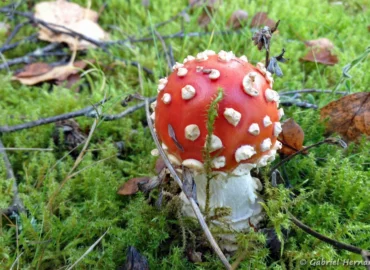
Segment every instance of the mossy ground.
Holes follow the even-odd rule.
[[[116,195],[117,187],[132,177],[153,175],[155,159],[148,153],[155,147],[146,124],[143,109],[123,119],[111,122],[100,122],[93,134],[89,148],[97,151],[88,151],[78,169],[90,166],[65,183],[53,201],[54,211],[49,211],[48,204],[73,165],[75,160],[65,152],[51,151],[9,151],[8,154],[19,182],[19,191],[28,213],[17,220],[2,219],[0,226],[0,268],[8,269],[18,257],[18,269],[65,269],[78,260],[93,243],[108,230],[102,240],[74,269],[114,269],[123,264],[127,247],[134,246],[148,258],[151,269],[223,269],[215,254],[206,253],[202,263],[194,264],[188,262],[184,253],[179,221],[170,209],[161,211],[150,205],[142,193],[128,198]],[[369,142],[363,141],[357,145],[351,144],[347,151],[328,144],[312,150],[308,155],[297,157],[284,166],[286,174],[299,196],[293,199],[284,187],[273,188],[267,184],[266,201],[270,224],[278,228],[282,226],[291,230],[290,238],[285,242],[281,260],[271,263],[270,269],[284,269],[313,268],[309,264],[301,267],[300,260],[328,260],[347,259],[361,261],[361,256],[338,250],[308,235],[292,225],[283,210],[287,209],[303,221],[326,236],[370,250],[370,201]],[[281,66],[285,76],[275,80],[275,90],[286,91],[307,88],[334,89],[341,78],[341,68],[362,53],[369,44],[370,9],[368,0],[334,2],[318,0],[284,1],[234,1],[224,1],[207,30],[223,30],[232,12],[244,8],[251,16],[259,11],[267,11],[272,19],[281,19],[278,33],[273,38],[272,55],[277,55],[284,46],[290,63]],[[118,103],[129,94],[140,91],[137,68],[115,62],[115,68],[105,68],[114,61],[103,52],[91,51],[83,59],[95,60],[88,75],[89,87],[82,85],[79,93],[57,86],[27,87],[11,80],[11,75],[4,70],[0,75],[0,125],[12,125],[79,109],[99,101],[106,94],[113,98],[104,106],[104,113],[115,113],[123,109]],[[124,39],[128,36],[151,36],[150,27],[175,15],[187,5],[188,1],[151,1],[148,10],[138,1],[111,0],[98,21],[111,35],[112,39]],[[233,51],[238,55],[245,54],[252,63],[263,59],[263,55],[251,44],[252,33],[248,27],[236,34],[178,38],[166,40],[167,45],[171,45],[177,60],[206,49]],[[152,96],[156,93],[156,80],[169,72],[160,42],[156,41],[113,46],[109,49],[114,56],[138,62],[154,71],[153,76],[143,74],[143,95]],[[6,147],[55,148],[52,138],[53,124],[2,135],[1,138]],[[332,67],[299,62],[299,58],[305,55],[306,51],[303,41],[325,37],[333,41],[340,63]],[[286,117],[293,117],[305,131],[305,146],[324,139],[324,127],[319,122],[319,111],[302,109],[293,106],[285,109]],[[254,233],[247,236],[240,235],[240,242],[250,248],[246,258],[240,269],[266,269],[268,256],[266,249],[260,249],[263,236]],[[354,92],[369,91],[370,81],[368,60],[351,70],[350,84],[340,85],[338,89]],[[4,163],[0,161],[0,208],[6,208],[12,197],[10,180],[6,180]],[[18,57],[47,43],[39,42],[24,44],[4,54],[6,58]],[[185,33],[204,31],[197,24],[197,18],[202,9],[190,13],[190,22],[185,24]],[[339,97],[331,94],[315,94],[308,96],[310,101],[322,106]],[[157,29],[163,35],[175,33],[181,30],[181,21],[177,20]],[[77,120],[83,130],[89,130],[93,123],[93,118],[81,117]],[[114,143],[118,141],[126,143],[124,152],[118,159]],[[35,27],[27,26],[17,35],[18,39],[35,32]],[[104,1],[92,1],[92,8],[98,11]],[[25,10],[27,5],[23,4],[19,8]],[[8,21],[13,28],[15,21]],[[86,5],[85,1],[78,1],[82,5]],[[16,221],[20,227],[16,232]],[[3,33],[0,40],[6,39]]]

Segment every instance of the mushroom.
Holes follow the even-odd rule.
[[[181,164],[193,171],[197,197],[200,208],[204,210],[207,199],[206,189],[207,179],[204,169],[204,154],[208,134],[206,126],[207,118],[207,110],[221,87],[224,93],[224,97],[218,104],[218,116],[215,121],[214,128],[209,149],[212,160],[211,165],[215,176],[210,182],[210,195],[209,202],[211,214],[217,208],[226,207],[232,210],[227,218],[227,224],[222,224],[216,220],[213,226],[222,226],[231,230],[242,231],[247,230],[252,224],[255,228],[263,217],[261,198],[258,192],[261,188],[261,182],[250,173],[253,168],[265,166],[268,162],[274,160],[277,149],[281,148],[281,143],[276,140],[281,131],[280,118],[283,114],[282,109],[278,110],[279,96],[276,91],[272,90],[272,76],[260,62],[257,68],[246,61],[244,57],[238,58],[231,52],[222,51],[217,54],[205,52],[198,53],[196,57],[188,56],[185,60],[165,81],[160,81],[158,98],[154,109],[155,129],[160,140],[166,146],[165,150],[175,165]],[[181,195],[184,202],[183,211],[185,215],[194,216],[185,196]]]

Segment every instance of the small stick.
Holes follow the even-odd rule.
[[[215,240],[207,225],[203,216],[197,204],[194,199],[195,198],[190,197],[185,193],[184,193],[187,198],[190,202],[193,210],[211,246],[222,262],[227,269],[231,269],[231,266]],[[158,139],[153,129],[153,125],[151,121],[149,109],[149,102],[146,98],[145,104],[147,121],[151,134],[160,154],[163,159],[173,178],[180,188],[183,190],[182,182],[169,160],[167,156],[162,148]]]
[[[302,149],[287,157],[279,162],[270,170],[269,175],[271,175],[276,169],[284,164],[296,156],[310,149],[326,143],[333,144],[338,144],[345,148],[346,146],[342,140],[341,139],[327,138],[322,141],[316,143]]]
[[[290,220],[297,226],[307,233],[322,241],[331,245],[337,248],[346,250],[352,252],[352,253],[361,254],[364,252],[369,252],[358,247],[348,244],[343,243],[330,238],[319,233],[303,223],[290,213],[288,212]]]
[[[289,101],[282,101],[281,100],[280,105],[289,107],[294,105],[301,108],[316,109],[318,109],[318,106],[314,104],[309,103],[304,101],[296,101],[293,100]]]
[[[58,52],[50,52],[53,50],[58,48],[60,44],[56,43],[52,43],[48,45],[41,49],[37,49],[34,51],[22,57],[20,57],[8,60],[4,63],[0,65],[0,70],[6,68],[7,68],[12,65],[20,64],[25,63],[27,64],[33,62],[33,58],[47,56],[61,55],[65,56],[69,54],[66,53],[57,51]]]
[[[3,149],[5,148],[1,140],[0,141],[0,153],[3,157],[4,162],[6,170],[6,176],[8,180],[13,180],[12,190],[13,192],[13,199],[11,205],[7,209],[1,210],[0,211],[1,213],[6,215],[10,215],[14,212],[20,213],[25,212],[25,208],[19,196],[18,188],[17,183],[12,167],[5,150]]]
[[[4,43],[4,45],[8,45],[13,39],[19,31],[23,26],[29,23],[29,20],[28,20],[26,21],[25,21],[16,25]]]
[[[65,120],[77,117],[83,116],[90,113],[95,110],[96,110],[97,106],[98,106],[105,102],[105,99],[91,106],[89,106],[80,110],[68,113],[50,117],[46,118],[42,118],[37,120],[21,124],[12,126],[0,126],[0,133],[8,133],[31,128],[38,126],[47,124],[63,120]]]
[[[126,65],[128,64],[137,68],[141,67],[147,74],[152,75],[155,73],[150,69],[146,67],[144,67],[137,62],[136,61],[132,61],[124,59],[117,57],[113,57],[114,59],[122,62],[126,64]]]
[[[347,95],[350,93],[348,92],[334,92],[331,90],[325,90],[315,89],[311,88],[313,89],[307,89],[297,90],[287,91],[279,92],[279,95],[287,95],[303,93],[323,93],[332,94]]]
[[[111,115],[107,115],[105,114],[101,115],[101,120],[106,121],[113,121],[124,117],[128,115],[145,106],[145,102],[142,102],[135,105],[118,114]],[[156,97],[153,97],[149,98],[149,101],[152,102],[156,99]]]
[[[163,50],[164,51],[167,63],[168,66],[170,71],[172,72],[173,71],[172,68],[173,65],[171,63],[171,58],[169,54],[169,52],[167,48],[166,44],[161,35],[158,31],[154,29],[154,34],[157,36],[161,43]]]
[[[46,22],[46,21],[39,19],[38,19],[32,15],[32,13],[16,11],[13,11],[7,8],[1,8],[0,12],[4,13],[9,12],[13,12],[14,15],[18,15],[27,18],[34,23],[44,26],[44,27],[53,32],[59,34],[65,34],[70,36],[79,38],[87,41],[97,46],[97,47],[104,48],[106,45],[106,43],[91,38],[75,31],[69,28],[62,25],[55,24]],[[61,29],[56,29],[59,28]],[[62,29],[64,30],[59,30]]]
[[[52,151],[55,149],[51,148],[17,148],[12,147],[8,148],[0,148],[0,150],[9,151]]]
[[[172,34],[162,36],[162,39],[182,38],[189,37],[200,37],[206,35],[225,35],[234,33],[239,34],[243,33],[242,32],[241,30],[222,30],[224,31],[206,32],[192,32],[186,33],[180,32]],[[153,37],[143,37],[145,38],[135,39],[131,39],[116,41],[108,42],[107,41],[108,45],[120,44],[124,44],[128,42],[135,43],[142,42],[153,41]]]
[[[19,45],[28,41],[32,41],[37,40],[37,38],[38,34],[33,34],[21,40],[14,43],[10,44],[5,43],[0,49],[0,53],[2,53],[8,50],[10,50],[18,46]]]

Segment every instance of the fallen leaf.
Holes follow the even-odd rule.
[[[189,5],[193,6],[194,7],[200,7],[204,6],[208,7],[215,8],[222,4],[224,2],[221,0],[189,0]]]
[[[203,11],[201,15],[198,18],[198,25],[202,27],[206,27],[211,21],[211,16],[213,12],[211,11],[208,12],[208,13],[205,11]]]
[[[329,118],[328,122],[326,122],[326,129],[328,133],[338,133],[347,141],[356,141],[363,135],[367,136],[367,139],[370,139],[370,92],[360,92],[345,96],[337,100],[330,103],[321,109],[320,115],[322,120]]]
[[[25,66],[22,70],[19,71],[14,74],[17,78],[27,78],[37,76],[44,74],[52,69],[52,68],[49,64],[42,62],[37,62]]]
[[[87,64],[85,61],[78,61],[73,64],[74,65],[70,64],[53,67],[51,69],[43,73],[38,73],[34,66],[29,69],[31,70],[22,74],[22,72],[14,75],[11,80],[16,80],[20,81],[23,85],[34,85],[43,82],[54,80],[59,81],[63,81],[67,79],[70,75],[77,74],[80,70],[85,68]],[[39,64],[46,70],[47,70],[47,66]],[[32,76],[32,71],[34,73]]]
[[[155,170],[158,175],[162,170],[166,168],[166,166],[162,157],[158,157],[157,161],[156,159]]]
[[[202,13],[198,18],[198,25],[202,27],[206,27],[211,21],[212,17],[211,17],[218,7],[218,6],[222,4],[222,0],[189,0],[189,6],[190,4],[193,8],[197,8],[201,7],[203,8],[203,12]]]
[[[302,58],[301,59],[301,60],[310,62],[319,63],[326,65],[336,65],[334,64],[338,63],[338,58],[337,56],[332,54],[331,51],[327,50],[310,50],[307,54],[307,55]]]
[[[137,178],[133,178],[129,180],[120,187],[117,193],[117,194],[122,195],[132,195],[138,192],[139,190],[139,184],[145,184],[149,182],[150,181],[150,177],[139,177]]]
[[[304,148],[303,146],[304,136],[304,132],[302,129],[293,119],[290,118],[282,124],[282,131],[279,136],[278,139],[282,144],[282,148],[278,152],[287,156],[293,154],[298,151]]]
[[[108,35],[97,23],[98,17],[98,13],[89,9],[85,9],[77,4],[68,2],[64,0],[60,0],[53,2],[42,2],[35,5],[35,18],[42,20],[52,25],[56,29],[64,32],[66,31],[65,27],[90,38],[99,41],[105,41],[109,39]],[[57,34],[42,26],[40,26],[39,39],[51,42],[67,43],[71,49],[83,50],[88,48],[95,47],[95,45],[85,40],[80,39],[64,34]]]
[[[321,38],[319,39],[307,41],[305,43],[306,47],[310,48],[310,51],[300,60],[311,62],[320,63],[326,65],[334,65],[339,62],[338,61],[338,57],[336,55],[332,54],[332,50],[334,47],[334,45],[329,39],[325,38]]]
[[[268,17],[267,13],[265,12],[257,12],[252,19],[251,26],[251,28],[257,28],[263,26],[267,26],[271,28],[273,28],[276,24],[276,22]]]
[[[248,18],[248,14],[246,11],[242,10],[236,10],[231,16],[227,23],[228,26],[234,29],[238,29],[244,26]]]
[[[56,83],[56,84],[64,87],[64,88],[76,90],[74,91],[79,92],[79,87],[75,88],[74,86],[78,84],[79,81],[80,83],[81,78],[80,74],[72,74],[65,78],[67,79],[62,81],[58,80]]]
[[[305,41],[305,45],[308,47],[313,47],[313,48],[317,47],[321,49],[327,49],[332,50],[334,47],[334,45],[329,39],[325,38],[318,38],[320,39]]]

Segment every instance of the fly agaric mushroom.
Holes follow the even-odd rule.
[[[175,165],[182,165],[189,168],[194,172],[197,192],[197,198],[200,208],[204,210],[207,198],[206,190],[207,180],[204,170],[204,165],[203,155],[208,134],[206,126],[207,120],[207,111],[212,101],[217,95],[219,88],[223,89],[224,97],[218,104],[218,116],[215,121],[209,149],[212,160],[212,166],[215,176],[210,182],[210,194],[209,203],[211,212],[217,208],[224,207],[230,208],[231,213],[228,217],[227,228],[238,231],[243,231],[251,226],[255,227],[263,216],[262,209],[257,191],[261,190],[261,184],[259,179],[252,177],[250,173],[252,168],[265,166],[270,161],[274,160],[277,149],[281,148],[281,143],[276,140],[281,130],[280,118],[283,114],[283,109],[278,109],[279,103],[279,94],[272,89],[273,79],[262,63],[258,63],[256,67],[249,63],[245,56],[237,57],[231,52],[220,51],[217,55],[214,51],[206,50],[195,57],[189,56],[181,63],[176,63],[174,70],[168,77],[159,81],[157,101],[153,105],[154,112],[152,116],[155,120],[155,130],[171,162]],[[187,215],[193,215],[191,208],[186,206],[187,197],[181,196],[185,202],[183,212]]]

